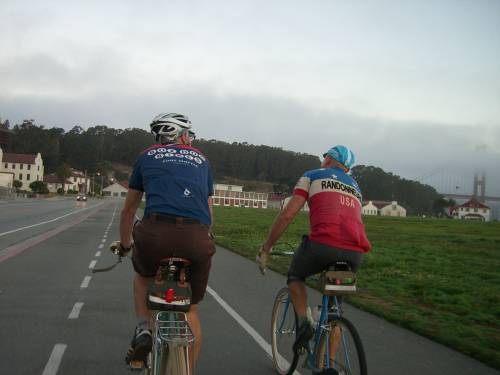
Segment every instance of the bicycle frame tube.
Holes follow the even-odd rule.
[[[327,325],[328,321],[328,314],[329,296],[323,295],[322,300],[322,306],[319,320],[316,327],[314,339],[314,343],[313,350],[308,350],[308,359],[309,367],[314,370],[317,370],[316,365],[317,361],[316,354],[316,349],[319,345],[322,332],[325,328],[321,328]],[[329,340],[326,340],[326,349],[325,354],[326,358],[327,368],[329,368],[330,361],[329,344]]]
[[[281,332],[284,324],[285,323],[285,319],[287,315],[288,309],[290,305],[291,299],[290,295],[289,294],[285,303],[285,307],[284,312],[282,318],[282,322],[281,320],[280,326],[278,329],[279,332]]]

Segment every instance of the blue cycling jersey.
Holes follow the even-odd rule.
[[[145,215],[156,213],[193,218],[204,224],[211,225],[211,218],[208,205],[208,197],[213,195],[213,184],[210,163],[200,151],[190,146],[177,144],[171,145],[159,145],[152,146],[141,153],[136,161],[129,183],[129,188],[145,192],[146,202]]]

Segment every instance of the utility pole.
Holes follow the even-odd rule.
[[[101,177],[101,181],[100,190],[101,198],[103,195],[103,174],[99,172],[96,174]]]

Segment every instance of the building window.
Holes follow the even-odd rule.
[[[39,181],[39,175],[37,173],[37,181]]]
[[[23,164],[21,162],[20,167],[21,171],[23,168]]]
[[[478,208],[474,208],[474,212],[478,212]]]
[[[29,182],[30,178],[30,174],[27,174],[27,179]]]
[[[15,164],[12,164],[12,169],[15,169]]]
[[[28,164],[27,167],[28,170],[31,170],[31,164]]]
[[[5,167],[7,170],[8,166],[8,163],[5,163]]]
[[[40,166],[37,167],[39,172],[40,169]]]
[[[19,180],[22,180],[22,173],[20,173],[19,176]]]

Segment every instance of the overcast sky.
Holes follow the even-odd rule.
[[[487,193],[500,195],[500,1],[487,0],[341,1],[330,0],[298,1],[180,1],[43,1],[1,0],[0,6],[0,117],[17,124],[25,118],[34,118],[38,124],[69,129],[77,124],[85,128],[101,124],[117,128],[145,127],[158,112],[180,112],[190,116],[198,137],[276,146],[289,150],[319,155],[335,144],[347,144],[355,151],[359,163],[378,166],[408,178],[423,177],[424,182],[453,186],[458,190],[472,190],[472,174],[475,169],[487,171]]]

